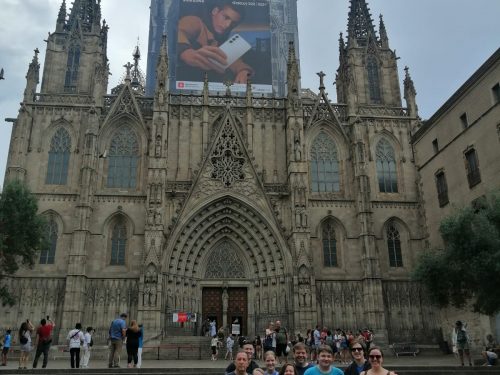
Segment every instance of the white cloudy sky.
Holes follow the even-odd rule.
[[[428,119],[472,73],[500,46],[499,18],[500,12],[500,0],[367,0],[378,28],[378,14],[383,14],[391,45],[399,57],[400,79],[402,80],[402,69],[408,65],[418,93],[417,98],[421,116]],[[0,81],[0,184],[3,183],[11,130],[11,123],[4,122],[4,118],[16,117],[25,84],[25,75],[35,47],[39,47],[43,72],[46,33],[54,31],[56,19],[61,0],[0,0],[0,68],[5,68],[5,80]],[[349,0],[298,0],[302,86],[316,90],[318,83],[316,72],[323,70],[327,75],[328,89],[331,99],[335,100],[335,91],[332,84],[338,63],[338,36],[341,31],[345,33]],[[102,14],[110,27],[108,49],[111,71],[110,88],[116,85],[123,72],[123,64],[131,60],[131,54],[138,38],[143,55],[142,66],[146,71],[146,62],[150,0],[102,0]]]

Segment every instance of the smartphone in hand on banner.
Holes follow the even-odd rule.
[[[248,51],[251,49],[251,45],[238,34],[235,34],[229,39],[225,42],[219,47],[227,56],[226,65],[223,65],[216,61],[212,59],[209,60],[216,65],[225,70]]]

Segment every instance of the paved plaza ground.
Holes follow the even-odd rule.
[[[459,362],[453,355],[417,355],[416,357],[410,356],[401,356],[397,358],[391,355],[387,355],[384,359],[384,365],[395,369],[399,368],[419,366],[426,367],[458,366]],[[215,369],[219,368],[223,371],[229,363],[229,361],[223,360],[212,361],[210,360],[154,360],[150,359],[143,361],[143,368],[188,368],[211,369]],[[69,359],[69,354],[67,359],[60,358],[56,360],[50,359],[49,361],[48,368],[57,369],[61,369],[70,368]],[[107,361],[101,360],[94,360],[90,359],[90,368],[98,369],[107,367]],[[18,365],[16,360],[11,360],[7,367],[11,369],[17,368]],[[121,367],[126,367],[126,362],[122,358]],[[480,360],[480,356],[478,355],[474,356],[474,360]],[[259,361],[262,367],[264,367],[264,361]],[[343,368],[344,366],[340,364],[336,366]],[[38,365],[41,366],[41,360]]]

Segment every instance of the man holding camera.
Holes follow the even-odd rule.
[[[50,320],[49,316],[47,315],[46,319],[42,319],[39,326],[36,331],[36,337],[35,342],[36,348],[36,352],[33,363],[33,368],[37,367],[38,360],[42,353],[44,356],[43,361],[42,368],[46,368],[48,360],[48,355],[51,343],[52,343],[52,333],[55,326],[54,322]]]

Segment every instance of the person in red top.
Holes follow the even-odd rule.
[[[36,331],[36,337],[35,342],[36,348],[36,352],[33,363],[33,368],[37,367],[38,360],[42,353],[44,356],[43,361],[42,368],[46,368],[47,366],[49,349],[52,342],[52,332],[55,325],[50,319],[48,315],[46,319],[42,319],[39,326]]]

